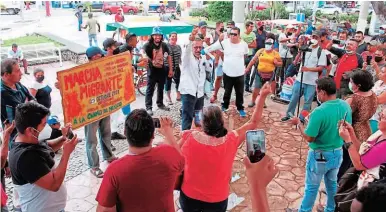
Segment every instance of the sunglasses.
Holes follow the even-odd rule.
[[[230,33],[231,36],[238,36],[238,34],[236,33]]]
[[[267,42],[264,44],[269,45],[273,45],[273,43],[271,42]]]

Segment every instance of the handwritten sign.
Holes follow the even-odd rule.
[[[130,54],[124,53],[118,55],[106,57],[67,70],[61,71],[57,73],[62,99],[62,103],[65,123],[72,123],[73,129],[79,128],[86,125],[101,119],[122,108],[135,100],[135,92],[134,88],[132,67]]]

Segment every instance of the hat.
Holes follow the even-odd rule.
[[[227,22],[227,25],[235,25],[235,22],[234,21],[231,21]]]
[[[99,47],[93,46],[91,47],[89,47],[86,51],[86,55],[89,59],[90,58],[98,54],[104,55],[104,53]]]
[[[206,28],[207,24],[205,21],[200,21],[198,25],[200,27],[204,27],[205,26]]]
[[[286,29],[294,29],[294,26],[292,24],[288,24],[286,27]]]
[[[376,46],[380,44],[378,41],[374,40],[373,40],[368,43],[368,44],[372,46]]]
[[[315,35],[319,37],[323,36],[323,32],[316,30],[312,32],[312,35]]]
[[[163,35],[162,31],[161,31],[160,27],[154,27],[152,31],[152,34],[150,35]]]
[[[50,125],[51,125],[55,124],[60,123],[58,116],[54,116],[56,115],[52,116],[49,116],[47,120],[47,124]]]
[[[103,43],[103,47],[106,52],[108,50],[106,49],[112,46],[117,46],[117,41],[115,41],[115,40],[111,38],[107,38]]]
[[[136,34],[132,33],[128,33],[127,35],[126,33],[125,40],[128,40],[132,37],[136,36]],[[153,31],[154,33],[154,28]]]

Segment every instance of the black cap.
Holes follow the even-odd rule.
[[[227,22],[227,25],[235,25],[235,22],[234,21],[231,21]]]
[[[136,34],[132,33],[128,33],[127,35],[126,33],[125,39],[126,41],[130,39],[132,37],[136,36]]]
[[[107,38],[103,43],[103,47],[106,52],[108,50],[106,49],[114,45],[117,46],[117,41],[116,41],[112,38]]]

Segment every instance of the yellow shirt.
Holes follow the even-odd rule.
[[[258,61],[259,60],[258,66],[258,70],[259,72],[268,73],[273,72],[275,69],[274,59],[280,60],[281,59],[279,54],[278,52],[273,50],[274,51],[268,52],[264,50],[266,49],[261,49],[255,54],[259,55]]]

